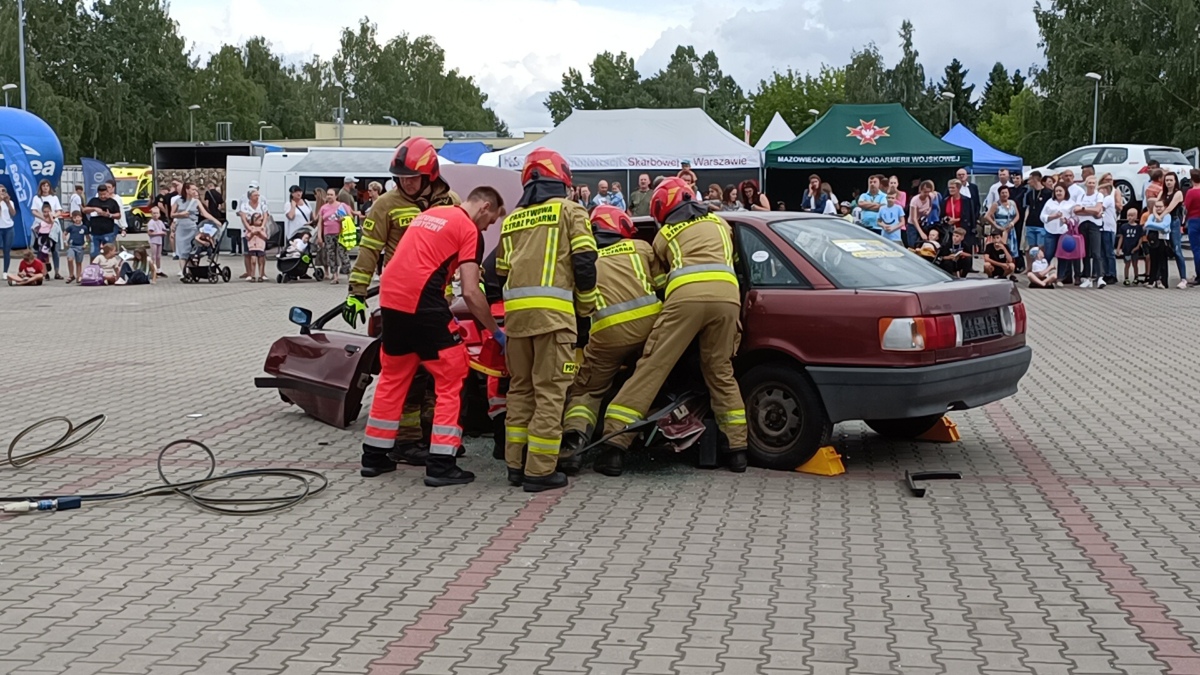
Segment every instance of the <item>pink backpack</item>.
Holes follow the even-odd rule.
[[[101,267],[96,264],[90,264],[85,266],[81,275],[80,285],[84,286],[101,286],[105,285],[104,273]]]

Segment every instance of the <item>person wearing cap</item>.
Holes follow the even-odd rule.
[[[356,189],[357,179],[354,175],[347,175],[344,179],[344,184],[341,190],[338,192],[336,200],[346,205],[351,212],[357,217],[362,217],[363,214],[359,211],[357,200],[357,193]]]
[[[285,220],[284,241],[290,240],[300,228],[307,227],[312,218],[313,209],[304,201],[302,187],[293,184],[289,189],[290,198],[284,213]]]

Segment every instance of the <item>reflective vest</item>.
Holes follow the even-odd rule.
[[[709,214],[697,219],[661,226],[653,245],[656,254],[670,270],[666,282],[665,298],[669,301],[721,301],[741,304],[739,285],[733,265],[732,227],[717,215]]]
[[[358,233],[357,226],[353,217],[348,215],[342,218],[341,223],[341,231],[339,237],[339,244],[348,251],[358,244]]]
[[[573,253],[596,250],[587,211],[579,204],[560,198],[553,198],[544,202],[517,209],[503,221],[496,265],[497,274],[506,277],[503,291],[506,333],[511,337],[529,337],[560,330],[576,331],[576,311],[585,316],[590,314],[595,300],[595,290],[577,294],[575,290],[574,273],[571,257]]]
[[[647,337],[662,306],[655,292],[666,284],[666,275],[650,244],[639,240],[626,239],[600,249],[597,264],[597,287],[595,310],[591,317],[590,333],[593,339],[608,345],[618,346],[643,342]]]

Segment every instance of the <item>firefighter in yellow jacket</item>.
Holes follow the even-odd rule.
[[[632,375],[605,410],[605,436],[643,420],[664,381],[690,343],[698,336],[702,373],[708,388],[717,423],[729,442],[728,467],[735,472],[746,471],[747,428],[744,404],[731,362],[740,339],[740,291],[733,265],[732,231],[729,225],[696,200],[691,188],[679,178],[667,178],[654,191],[651,197],[651,215],[661,226],[653,244],[654,252],[669,268],[663,306]],[[622,452],[632,443],[632,434],[619,435],[604,444],[593,468],[608,477],[622,474]]]
[[[639,356],[663,306],[655,292],[664,288],[667,278],[651,244],[633,238],[637,231],[631,217],[618,207],[602,205],[595,208],[591,215],[592,230],[598,247],[597,274],[597,289],[588,342],[584,350],[582,362],[572,388],[564,419],[564,442],[558,468],[569,476],[577,473],[581,463],[579,451],[591,436],[597,423],[601,404],[621,367]]]
[[[460,200],[441,176],[437,152],[429,141],[419,136],[406,140],[397,147],[390,168],[392,175],[396,177],[396,188],[378,197],[363,222],[358,256],[349,277],[349,293],[343,308],[343,319],[352,327],[366,319],[366,298],[368,289],[376,273],[396,250],[409,223],[423,211],[435,206],[459,205]],[[423,371],[414,379],[405,402],[394,450],[363,453],[361,475],[371,477],[394,470],[397,461],[423,467],[428,456],[428,447],[421,443],[422,432],[421,423],[422,409],[428,406],[425,395],[430,380]]]
[[[565,487],[568,478],[556,469],[561,442],[563,413],[567,391],[575,376],[574,347],[577,335],[576,314],[589,315],[595,298],[597,252],[586,209],[565,197],[572,183],[569,167],[561,155],[540,147],[527,156],[522,173],[523,194],[516,210],[503,222],[496,274],[505,278],[504,297],[507,366],[511,377],[507,399],[505,456],[510,484],[532,492]]]

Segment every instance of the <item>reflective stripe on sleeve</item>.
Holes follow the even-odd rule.
[[[364,248],[378,252],[383,250],[385,246],[385,242],[364,236],[359,243],[360,248]]]

